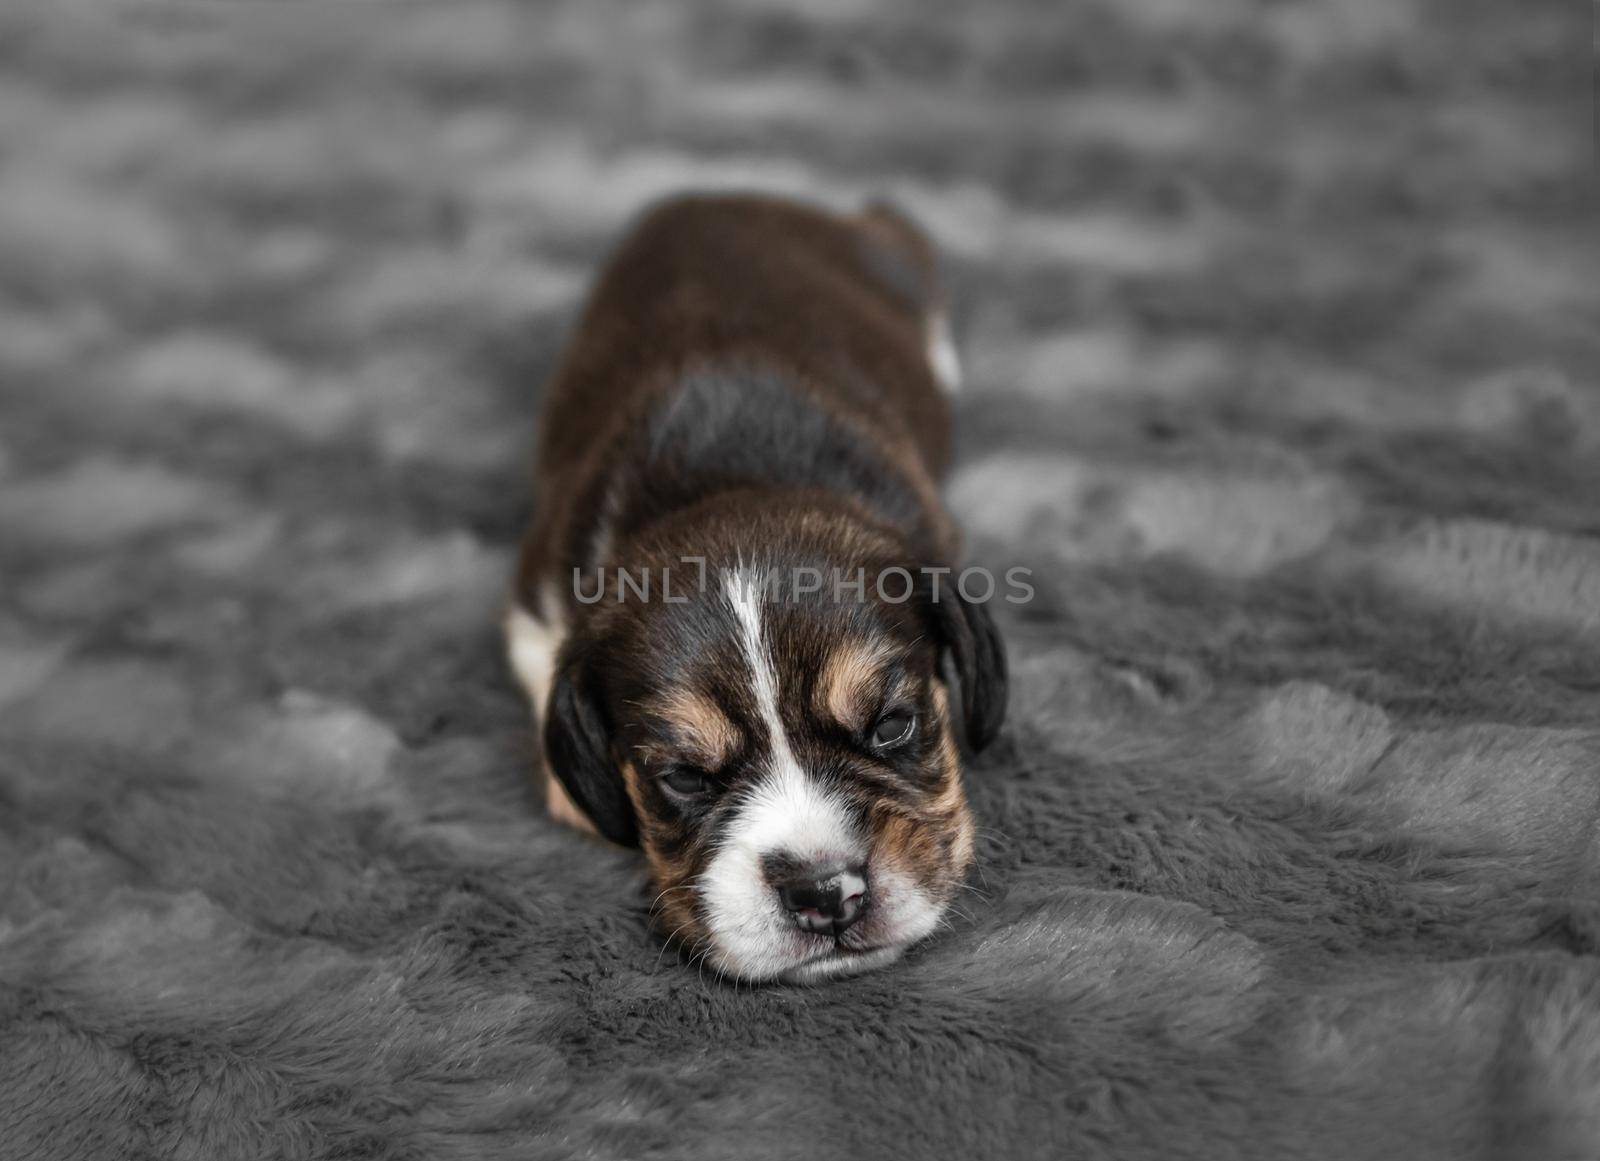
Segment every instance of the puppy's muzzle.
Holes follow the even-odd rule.
[[[868,886],[863,867],[855,866],[839,869],[812,867],[798,869],[774,883],[781,906],[800,928],[808,933],[839,936],[863,916],[869,904]]]

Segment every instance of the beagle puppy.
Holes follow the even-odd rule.
[[[959,541],[936,490],[950,447],[947,393],[958,376],[932,250],[919,229],[880,204],[848,217],[765,196],[687,196],[656,206],[631,230],[602,272],[544,402],[536,479],[538,511],[523,543],[507,627],[510,661],[541,722],[549,809],[558,818],[644,850],[662,933],[726,975],[749,980],[816,981],[884,965],[934,930],[973,859],[973,824],[964,793],[958,737],[974,750],[994,739],[1005,715],[1006,673],[1002,644],[987,610],[951,583]]]

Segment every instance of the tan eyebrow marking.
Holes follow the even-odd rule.
[[[692,690],[676,690],[653,699],[649,709],[668,723],[677,741],[689,750],[695,759],[709,769],[715,769],[726,763],[738,749],[740,738],[738,730],[713,699]]]
[[[881,693],[880,684],[881,671],[894,656],[894,650],[887,643],[852,640],[833,650],[824,664],[816,686],[816,710],[829,714],[838,723],[854,728],[863,728],[867,716],[875,711]]]

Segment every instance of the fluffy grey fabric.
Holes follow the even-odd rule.
[[[1600,417],[1588,28],[1581,6],[1547,0],[1095,0],[1058,4],[820,4],[52,5],[11,2],[0,15],[0,1156],[34,1158],[1578,1157],[1600,1155]],[[634,859],[547,824],[525,785],[529,732],[495,639],[538,392],[596,256],[640,204],[676,188],[737,185],[798,192],[844,204],[888,192],[925,221],[950,255],[969,376],[951,496],[982,563],[1034,568],[1035,601],[1001,609],[1016,671],[1013,725],[968,779],[983,829],[982,868],[951,927],[891,971],[819,989],[728,987],[660,953]]]

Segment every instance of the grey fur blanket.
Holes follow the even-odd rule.
[[[184,1158],[1567,1158],[1600,1155],[1600,346],[1588,12],[1557,0],[1140,0],[641,4],[512,2],[293,5],[10,1],[0,13],[0,1158]],[[887,193],[924,222],[949,257],[967,373],[950,494],[978,563],[1033,569],[1034,600],[1001,609],[1015,672],[1012,723],[970,774],[982,864],[953,924],[889,971],[820,988],[729,986],[661,954],[634,858],[550,825],[526,785],[530,735],[495,629],[521,520],[536,399],[597,255],[640,205],[690,186],[780,189],[843,205]]]

